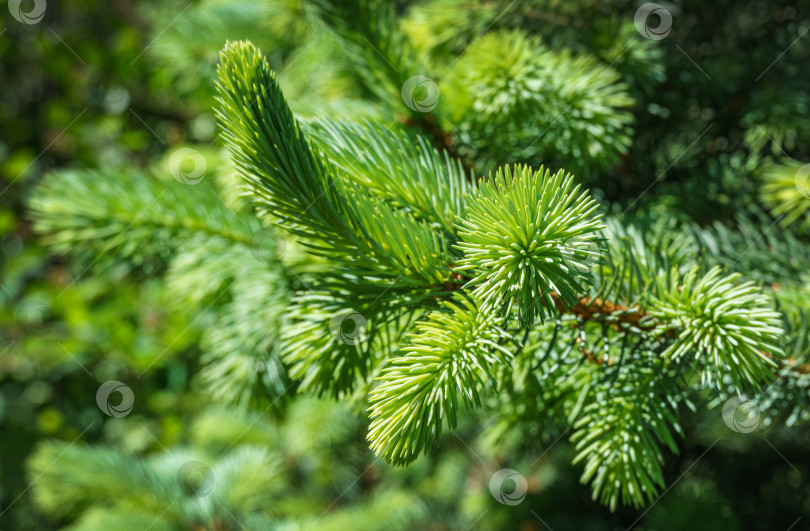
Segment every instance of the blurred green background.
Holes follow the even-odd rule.
[[[219,146],[213,109],[217,55],[226,40],[248,39],[259,45],[277,70],[294,111],[307,115],[332,104],[337,113],[385,115],[362,84],[352,61],[318,23],[316,7],[297,0],[216,0],[148,2],[81,0],[3,4],[0,31],[0,437],[0,528],[5,529],[214,529],[265,528],[267,514],[278,529],[626,529],[808,529],[810,525],[810,457],[807,428],[773,428],[763,437],[729,432],[716,409],[688,424],[679,456],[667,456],[666,473],[671,490],[646,512],[622,507],[615,514],[591,500],[589,490],[579,483],[580,468],[569,465],[573,450],[563,435],[514,410],[495,418],[482,412],[466,416],[456,435],[445,435],[440,448],[407,469],[394,469],[376,460],[365,444],[366,420],[350,404],[287,393],[283,399],[229,406],[201,384],[201,336],[214,320],[213,310],[182,308],[166,285],[166,264],[159,255],[132,267],[104,254],[76,258],[53,253],[34,235],[27,207],[34,185],[56,168],[100,168],[108,174],[139,169],[166,174],[172,152],[187,145],[205,155],[209,173],[228,174],[227,161]],[[626,85],[635,126],[631,149],[614,160],[577,171],[598,196],[626,208],[655,183],[644,199],[645,210],[703,222],[732,219],[742,208],[772,206],[761,192],[761,168],[793,160],[810,161],[810,40],[807,2],[667,2],[675,21],[672,37],[660,42],[641,39],[631,22],[639,2],[397,2],[406,32],[429,53],[456,57],[480,32],[521,29],[540,36],[547,45],[590,53],[617,71]],[[509,149],[511,140],[476,138],[474,124],[456,137],[457,151],[481,173]],[[529,483],[526,501],[514,507],[498,503],[488,490],[491,474],[502,467],[521,471]],[[96,404],[97,387],[107,380],[125,381],[135,395],[134,409],[124,418],[107,417]],[[178,463],[200,463],[201,469],[187,473],[192,495],[174,499],[160,489],[176,480]],[[514,159],[546,156],[576,168],[577,158],[560,147],[550,154],[525,151]],[[192,494],[206,489],[210,476],[232,494],[213,501]],[[45,4],[42,21],[28,24],[11,16],[13,8],[32,12]],[[481,63],[470,61],[456,67],[453,90]],[[70,494],[96,488],[97,502]],[[92,443],[108,450],[81,458]],[[252,477],[232,473],[238,467],[254,471]],[[117,497],[123,505],[112,511],[108,500]]]

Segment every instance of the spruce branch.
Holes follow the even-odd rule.
[[[238,214],[224,206],[217,198],[217,191],[204,181],[192,186],[173,180],[161,180],[143,172],[131,170],[62,170],[49,174],[37,187],[31,201],[35,230],[44,237],[44,241],[58,251],[111,256],[137,265],[156,256],[168,258],[178,246],[195,238],[218,239],[227,244],[251,245],[251,236],[261,225],[253,216]],[[115,173],[115,178],[110,178],[109,173]]]
[[[288,280],[268,243],[275,240],[271,232],[259,243],[255,235],[264,230],[256,217],[246,212],[236,212],[227,207],[217,194],[217,190],[205,181],[192,186],[172,180],[162,180],[141,172],[127,170],[117,172],[93,170],[71,170],[49,174],[38,187],[32,200],[35,227],[56,250],[92,257],[91,264],[108,260],[142,268],[146,265],[165,273],[165,295],[175,308],[187,312],[208,312],[216,326],[204,330],[201,343],[204,363],[200,378],[216,398],[225,402],[246,405],[249,401],[282,394],[286,385],[285,372],[273,350],[281,326],[280,318],[286,305]]]
[[[473,171],[468,160],[462,156],[446,122],[437,117],[437,109],[430,113],[421,112],[408,105],[403,105],[402,96],[403,86],[411,76],[427,74],[428,69],[415,49],[421,44],[410,39],[400,26],[400,18],[393,3],[376,0],[358,0],[351,2],[328,0],[314,0],[321,10],[325,24],[334,30],[363,79],[365,87],[376,96],[380,105],[396,114],[398,121],[413,129],[437,148],[460,160],[469,181],[474,182]]]
[[[358,384],[365,381],[379,354],[372,347],[372,343],[382,332],[385,324],[384,307],[378,300],[362,298],[347,294],[343,298],[338,293],[326,291],[310,291],[298,293],[289,309],[288,323],[282,339],[282,357],[289,367],[290,375],[300,382],[301,388],[319,395],[328,394],[339,398],[355,389]]]
[[[237,404],[244,407],[267,397],[275,398],[282,397],[289,386],[289,378],[277,352],[283,320],[289,301],[288,278],[278,267],[271,267],[246,254],[240,259],[245,265],[230,285],[231,298],[217,313],[215,324],[204,332],[201,341],[203,366],[199,377],[216,402],[227,404]],[[233,259],[239,258],[236,251],[228,254]]]
[[[587,54],[572,55],[568,50],[553,50],[540,43],[538,39],[522,31],[500,31],[489,33],[473,41],[442,79],[441,93],[454,96],[441,99],[438,108],[475,149],[477,167],[490,167],[504,162],[504,152],[517,161],[543,160],[545,164],[563,167],[583,179],[616,165],[631,143],[633,115],[626,110],[634,104],[619,73],[609,66],[601,65],[595,57]]]
[[[377,379],[382,383],[371,392],[369,410],[372,421],[369,428],[368,439],[372,449],[378,456],[396,465],[403,465],[412,461],[440,438],[444,420],[452,428],[456,427],[459,398],[469,407],[480,406],[479,388],[488,382],[494,381],[494,368],[507,362],[512,355],[498,343],[506,334],[500,327],[501,319],[482,308],[474,302],[459,296],[454,301],[442,303],[441,309],[431,313],[428,320],[417,323],[415,332],[410,335],[410,341],[403,349],[403,355],[392,359]]]
[[[643,221],[627,223],[610,217],[606,219],[606,228],[601,235],[606,241],[603,263],[599,265],[595,285],[592,291],[594,299],[600,299],[631,308],[642,305],[646,306],[649,292],[655,284],[657,278],[673,269],[684,272],[696,265],[695,258],[698,253],[698,248],[692,237],[680,230],[675,220],[658,218],[653,224]]]
[[[592,245],[598,240],[597,231],[602,228],[596,202],[585,191],[580,192],[571,175],[560,171],[553,175],[542,167],[536,172],[525,166],[515,166],[512,170],[507,166],[490,179],[480,181],[478,190],[469,200],[466,217],[458,221],[461,242],[457,245],[465,254],[455,270],[473,272],[474,277],[469,284],[475,286],[474,295],[506,316],[516,306],[521,324],[529,327],[537,318],[552,317],[557,313],[551,293],[555,292],[565,307],[574,306],[587,285],[592,282],[591,263],[600,260],[599,250]]]
[[[662,366],[651,367],[636,363],[618,368],[619,374],[617,383],[604,381],[595,387],[594,392],[574,426],[575,430],[570,440],[575,443],[577,452],[574,463],[585,462],[581,482],[590,482],[593,498],[615,510],[619,502],[640,507],[654,499],[659,489],[664,487],[662,445],[674,453],[678,453],[674,434],[683,435],[677,419],[679,392],[671,373]]]
[[[314,154],[284,99],[275,77],[262,53],[248,42],[228,43],[222,53],[217,86],[219,107],[217,112],[222,128],[222,135],[238,170],[249,183],[259,205],[274,214],[291,230],[305,237],[311,237],[314,230],[343,242],[351,232],[341,209],[343,203],[335,187],[334,176],[330,175],[322,160]]]
[[[702,276],[698,277],[698,269],[694,268],[683,277],[672,273],[668,282],[663,280],[658,283],[656,294],[650,302],[649,312],[660,321],[655,330],[659,334],[675,333],[675,339],[661,355],[677,360],[687,357],[692,357],[704,363],[702,375],[705,384],[719,384],[725,375],[730,376],[739,391],[756,386],[773,378],[776,364],[772,358],[785,356],[780,339],[784,334],[780,314],[772,309],[769,299],[751,282],[737,283],[740,274],[723,275],[718,266]]]
[[[737,214],[731,224],[716,223],[709,227],[693,226],[687,228],[698,245],[698,251],[709,266],[719,265],[742,274],[745,279],[755,281],[776,290],[777,296],[780,287],[800,286],[807,281],[807,264],[810,260],[810,249],[799,235],[790,230],[762,230],[773,225],[774,219],[757,206],[748,211],[744,211]],[[790,306],[797,306],[790,300]]]
[[[410,210],[420,219],[436,225],[455,238],[455,218],[464,215],[466,195],[471,187],[466,180],[465,171],[460,162],[430,147],[421,136],[417,136],[415,142],[401,131],[369,122],[357,123],[341,120],[316,119],[306,123],[305,127],[312,140],[335,167],[350,179],[384,199],[394,201],[399,208]]]
[[[303,240],[311,251],[342,264],[347,275],[379,283],[393,292],[442,286],[449,273],[444,256],[446,245],[443,235],[407,211],[391,208],[384,199],[370,195],[350,177],[345,177],[319,153],[313,150],[286,103],[273,73],[259,51],[248,42],[228,44],[222,54],[219,83],[219,118],[223,128],[223,136],[238,169],[248,182],[259,206],[278,218],[281,225]]]

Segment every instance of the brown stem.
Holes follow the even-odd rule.
[[[643,313],[639,306],[634,307],[635,312],[627,311],[632,309],[631,308],[613,303],[599,298],[593,299],[588,296],[581,298],[573,307],[566,307],[555,292],[551,292],[550,294],[558,311],[563,314],[574,314],[584,320],[594,320],[594,315],[610,315],[616,312],[626,312],[621,315],[615,316],[615,323],[626,323],[642,330],[649,330],[654,327],[651,325],[641,325],[640,321],[649,314]]]

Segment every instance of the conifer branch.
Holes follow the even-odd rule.
[[[538,317],[553,316],[557,311],[551,296],[553,290],[566,308],[575,305],[578,296],[593,279],[588,261],[598,261],[600,254],[590,244],[598,239],[596,233],[602,226],[596,213],[597,204],[574,183],[572,176],[560,171],[553,175],[542,168],[535,172],[526,167],[507,167],[492,178],[481,183],[469,203],[466,217],[459,221],[459,230],[462,240],[457,246],[466,254],[455,270],[473,272],[474,277],[469,284],[477,286],[473,293],[486,304],[496,308],[505,315],[516,305],[520,322],[527,327]]]
[[[511,354],[499,344],[505,333],[499,327],[500,320],[493,314],[479,308],[473,301],[457,298],[431,314],[429,320],[418,323],[409,343],[404,347],[402,356],[392,359],[378,379],[382,383],[371,392],[369,412],[372,422],[369,429],[368,438],[375,453],[394,464],[407,464],[432,446],[441,435],[443,422],[447,422],[451,429],[456,426],[460,401],[469,407],[480,406],[479,388],[494,381],[494,370],[497,365],[507,363]]]

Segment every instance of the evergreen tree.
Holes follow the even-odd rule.
[[[785,104],[785,120],[770,119],[767,87],[746,103],[744,139],[720,164],[761,176],[735,215],[708,222],[671,201],[671,190],[640,206],[644,193],[628,195],[620,184],[640,167],[665,173],[699,140],[676,128],[665,134],[646,131],[642,109],[662,109],[650,95],[664,80],[659,41],[642,37],[623,8],[590,22],[585,38],[570,23],[591,9],[589,1],[562,6],[538,0],[499,10],[487,2],[429,1],[412,6],[405,17],[390,2],[322,0],[299,15],[324,33],[312,41],[327,48],[338,42],[354,74],[341,73],[339,64],[326,71],[326,85],[357,81],[356,95],[304,98],[313,65],[277,74],[267,56],[250,41],[229,42],[219,56],[215,110],[232,168],[224,161],[215,184],[194,182],[193,170],[174,166],[174,179],[138,171],[62,170],[46,177],[31,202],[36,228],[57,251],[101,253],[138,271],[165,273],[167,288],[181,306],[210,310],[213,317],[203,339],[205,367],[201,376],[216,399],[236,405],[275,404],[295,391],[346,400],[369,419],[367,445],[384,462],[403,466],[430,452],[470,409],[481,408],[496,419],[495,433],[508,440],[510,432],[539,428],[543,440],[568,436],[593,498],[612,509],[649,506],[665,488],[664,457],[679,450],[690,414],[744,396],[756,396],[766,425],[807,421],[808,356],[807,189],[795,184],[808,173],[800,162],[768,151],[808,156],[794,145],[810,138],[805,122],[789,118],[807,95]],[[720,191],[694,201],[725,205],[741,185],[724,186],[725,170],[711,185]],[[678,198],[700,193],[695,180],[683,178]],[[43,492],[44,507],[65,504]],[[123,460],[112,453],[76,458]],[[143,492],[161,492],[157,482]]]

